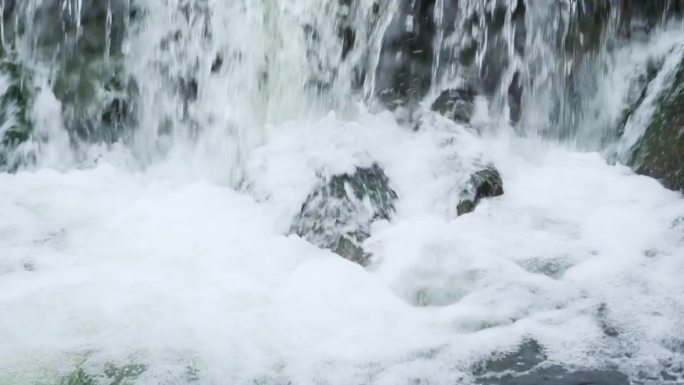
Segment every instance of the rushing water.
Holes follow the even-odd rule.
[[[0,174],[0,385],[73,384],[75,371],[102,384],[467,384],[477,380],[473,368],[496,352],[510,352],[531,338],[542,345],[550,363],[579,368],[614,369],[647,383],[684,383],[684,199],[621,164],[644,130],[659,91],[668,85],[681,58],[684,30],[677,21],[665,20],[639,39],[619,40],[614,23],[591,50],[556,49],[556,38],[570,34],[577,1],[530,0],[523,18],[516,11],[523,0],[509,0],[497,34],[488,26],[497,11],[494,1],[433,1],[434,47],[427,71],[431,86],[417,105],[386,112],[378,98],[384,72],[383,43],[403,2],[300,0],[108,0],[0,0],[4,49],[31,71],[33,136],[11,152],[22,163],[17,172]],[[399,197],[395,218],[376,223],[365,245],[374,255],[367,269],[285,233],[319,176],[349,172],[375,162],[383,167]],[[444,89],[490,73],[492,61],[504,64],[494,85],[483,84],[471,125],[457,124],[429,111],[430,102]],[[457,192],[473,171],[493,163],[503,175],[505,196],[484,201],[474,213],[456,218]],[[646,91],[645,100],[617,136],[615,124],[633,93],[631,82],[656,61],[662,68]],[[96,104],[125,98],[125,121],[107,125],[83,118],[102,115]],[[519,123],[510,122],[509,87],[516,77],[525,85]],[[470,38],[475,42],[474,72],[457,63]],[[144,368],[135,376],[101,375],[113,367]],[[1,74],[0,94],[4,95],[16,79]],[[417,28],[421,23],[407,16],[404,28]],[[109,86],[109,77],[124,85]]]

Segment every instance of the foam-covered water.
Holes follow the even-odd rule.
[[[37,132],[12,155],[36,160],[15,174],[0,174],[0,385],[61,384],[76,373],[88,374],[93,382],[113,367],[145,368],[140,375],[119,383],[152,384],[467,384],[474,380],[473,368],[496,353],[514,351],[525,341],[539,341],[550,361],[571,368],[614,368],[635,378],[655,378],[684,361],[684,199],[652,179],[606,162],[605,155],[622,157],[642,132],[654,101],[680,57],[681,27],[659,30],[649,40],[618,47],[596,60],[607,62],[590,111],[563,144],[537,136],[548,129],[547,105],[529,107],[518,129],[529,134],[522,138],[499,116],[502,100],[479,98],[472,125],[456,124],[420,106],[410,125],[399,124],[401,114],[378,111],[374,87],[382,36],[397,3],[317,1],[225,1],[155,0],[136,4],[139,19],[131,21],[122,50],[127,76],[136,81],[138,110],[135,130],[111,144],[76,139],[63,124],[63,108],[50,88],[52,62],[42,62],[27,34],[16,42],[19,55],[33,59],[37,92],[31,113]],[[342,174],[377,162],[399,196],[393,220],[376,222],[364,247],[374,255],[367,269],[286,233],[320,175]],[[543,77],[528,93],[544,101],[559,65],[548,54],[544,7],[526,19],[540,28],[526,38],[532,60],[523,64],[509,43],[510,68],[504,78],[522,70]],[[505,195],[483,201],[471,215],[456,216],[460,190],[472,173],[491,163],[502,173]],[[607,139],[629,93],[629,81],[653,59],[663,61],[664,69],[647,90],[646,101],[626,124],[623,140]],[[343,60],[338,26],[353,23],[357,42]],[[79,28],[82,1],[63,0],[61,6]],[[439,86],[458,80],[459,73],[440,76],[437,64],[431,76]],[[31,0],[24,10],[30,14],[51,1]],[[456,38],[444,33],[434,44],[456,44]],[[512,29],[510,11],[504,28]],[[465,1],[465,8],[484,5]]]
[[[598,154],[572,152],[561,147],[499,138],[481,139],[463,129],[438,124],[417,134],[397,126],[389,113],[347,123],[330,116],[323,120],[277,127],[271,142],[251,157],[251,176],[256,180],[251,195],[205,181],[168,177],[163,170],[131,172],[106,162],[92,169],[61,172],[45,170],[0,176],[2,257],[0,288],[0,374],[3,384],[48,383],[85,362],[84,368],[96,371],[107,363],[147,365],[138,383],[185,383],[188,370],[203,383],[401,383],[412,378],[445,385],[467,375],[469,366],[494,351],[511,350],[525,338],[535,338],[545,345],[552,360],[592,367],[613,362],[628,372],[656,370],[667,360],[681,360],[684,281],[679,279],[684,271],[684,204],[679,195],[623,167],[607,165]],[[395,221],[378,224],[367,245],[375,255],[368,271],[296,237],[281,234],[313,182],[311,171],[326,166],[342,171],[370,156],[380,161],[402,198]],[[444,196],[457,181],[458,170],[470,167],[460,149],[478,147],[501,167],[507,194],[483,203],[473,214],[455,219],[446,213]],[[620,331],[618,337],[606,337],[601,321]],[[606,320],[599,321],[599,307],[607,308]]]

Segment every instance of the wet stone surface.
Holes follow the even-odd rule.
[[[299,235],[317,246],[329,249],[343,257],[365,266],[369,263],[370,254],[364,251],[361,245],[370,235],[370,225],[377,220],[389,220],[394,211],[394,201],[398,198],[396,193],[390,186],[390,181],[380,166],[375,164],[367,168],[357,168],[354,174],[336,175],[322,182],[307,198],[293,224],[290,232]]]

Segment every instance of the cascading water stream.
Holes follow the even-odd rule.
[[[667,168],[678,161],[660,135],[678,124],[679,84],[684,84],[682,2],[623,0],[294,0],[0,0],[2,50],[0,54],[0,203],[0,385],[295,384],[527,384],[557,379],[561,384],[684,384],[684,199],[647,174],[676,190],[679,185]],[[665,154],[662,164],[651,160],[658,150]]]

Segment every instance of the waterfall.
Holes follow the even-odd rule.
[[[682,105],[684,101],[684,1],[677,0],[0,0],[0,385],[313,384],[463,384],[486,385],[558,382],[564,384],[684,384],[684,231]]]
[[[428,103],[446,89],[465,87],[486,98],[489,117],[504,126],[513,125],[519,134],[545,137],[592,150],[612,149],[620,138],[614,127],[629,93],[627,86],[614,90],[616,77],[643,71],[647,60],[658,61],[677,44],[676,35],[681,26],[669,17],[679,5],[671,1],[640,9],[629,1],[521,1],[468,0],[451,3],[440,1],[313,1],[291,6],[271,1],[237,2],[227,5],[206,0],[136,2],[129,0],[85,1],[32,0],[3,6],[3,40],[7,57],[26,67],[21,76],[32,75],[32,88],[51,88],[62,105],[64,128],[72,141],[71,149],[61,148],[65,159],[92,162],[92,145],[124,144],[141,167],[175,158],[195,173],[234,185],[243,179],[247,153],[267,139],[267,126],[302,117],[320,117],[331,110],[349,118],[368,108],[375,110],[399,105]],[[636,57],[628,52],[646,48],[651,53]],[[42,147],[51,146],[44,137]],[[622,85],[633,79],[620,79]]]

